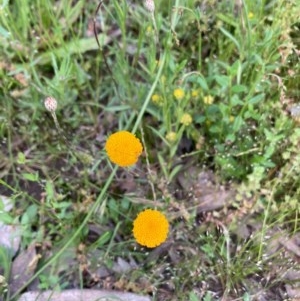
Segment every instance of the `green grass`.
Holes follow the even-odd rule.
[[[105,2],[96,17],[102,53],[98,46],[92,30],[96,4],[92,1],[65,1],[34,0],[30,1],[3,1],[0,10],[0,145],[0,194],[9,196],[16,202],[13,211],[0,218],[22,228],[21,252],[32,243],[39,245],[42,257],[32,278],[15,295],[5,294],[6,301],[13,300],[37,277],[42,289],[64,289],[75,283],[78,287],[94,287],[95,265],[107,266],[114,287],[152,295],[154,300],[255,300],[257,294],[264,294],[268,300],[279,300],[288,282],[282,275],[288,270],[297,268],[294,254],[281,245],[271,251],[267,246],[276,244],[279,232],[290,238],[299,233],[299,122],[288,113],[297,103],[299,92],[300,61],[298,57],[300,32],[297,17],[299,5],[292,1],[206,1],[196,2],[191,0],[157,1],[154,20],[140,2],[129,5],[124,1]],[[218,211],[200,213],[192,200],[197,191],[179,185],[178,178],[189,171],[192,165],[199,171],[212,171],[216,182],[235,192],[228,206]],[[154,251],[143,249],[132,238],[132,222],[139,211],[147,207],[156,207],[165,212],[172,226],[168,241]],[[135,132],[145,145],[145,152],[136,167],[128,169],[115,168],[108,160],[104,150],[105,139],[110,133],[125,129]],[[57,119],[69,144],[66,144],[42,102],[48,95],[58,99]],[[134,261],[138,266],[126,273],[111,272],[111,268],[119,257],[129,262]],[[8,283],[10,266],[14,259],[0,248],[0,269]],[[81,246],[87,263],[84,271],[76,253]],[[185,123],[181,120],[185,113],[192,117],[192,123]],[[173,95],[177,88],[185,95],[179,100]],[[66,259],[73,260],[76,264],[61,268]],[[105,286],[105,279],[100,279],[98,286]]]

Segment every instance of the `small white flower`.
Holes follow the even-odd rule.
[[[57,108],[57,102],[55,98],[51,97],[47,97],[44,102],[45,107],[48,111],[53,112],[55,112]]]

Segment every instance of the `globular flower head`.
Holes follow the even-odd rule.
[[[195,98],[199,96],[199,92],[200,92],[197,88],[196,90],[192,90],[191,95],[194,99]]]
[[[180,100],[184,98],[185,94],[184,90],[182,88],[178,88],[174,90],[173,93],[174,97],[178,100]]]
[[[153,29],[150,25],[149,26],[148,25],[146,29],[146,33],[149,37],[153,32]]]
[[[176,141],[177,136],[175,132],[171,131],[166,134],[166,138],[169,142],[173,142]]]
[[[192,122],[192,118],[190,114],[186,113],[184,113],[181,118],[180,121],[180,123],[184,125],[185,126],[187,126],[191,124]]]
[[[161,104],[162,98],[159,94],[153,94],[151,98],[152,102],[158,105]]]
[[[167,219],[164,214],[159,211],[151,209],[147,209],[139,213],[133,224],[133,234],[135,238],[138,243],[149,248],[153,248],[158,246],[164,242],[167,238],[169,230],[169,224]]]
[[[133,134],[127,131],[119,131],[109,136],[107,140],[105,145],[105,149],[110,160],[114,163],[122,167],[125,167],[133,165],[136,163],[143,150],[142,144],[138,138]]]
[[[145,7],[150,13],[154,13],[155,7],[155,5],[154,0],[145,0],[144,3]]]
[[[44,101],[45,108],[50,112],[55,112],[57,108],[57,102],[55,98],[51,97],[47,97]]]
[[[205,96],[203,100],[205,104],[209,104],[209,105],[213,103],[214,100],[212,96],[210,95],[206,95],[208,96]]]

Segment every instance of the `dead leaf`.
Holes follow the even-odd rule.
[[[36,254],[35,245],[31,244],[28,248],[19,254],[13,262],[12,265],[9,286],[11,296],[12,295],[16,293],[33,275],[37,265],[40,255]]]
[[[13,225],[5,225],[4,223],[0,222],[0,246],[2,246],[6,248],[12,252],[12,256],[14,256],[17,252],[19,248],[21,239],[21,231],[20,227]],[[4,213],[8,212],[13,208],[14,204],[12,200],[6,197],[1,195],[0,198],[0,203],[2,203],[3,208],[0,212],[0,213]]]
[[[16,254],[19,248],[20,243],[21,239],[21,232],[20,227],[16,226],[8,225],[0,225],[0,246],[3,246],[11,251],[13,256]]]
[[[203,212],[216,210],[227,206],[230,200],[234,195],[234,191],[225,190],[225,188],[217,184],[215,176],[212,171],[204,171],[199,168],[192,166],[187,170],[181,173],[178,177],[178,182],[189,198],[190,202],[187,208],[196,207],[198,213]]]
[[[280,240],[280,243],[290,252],[294,253],[296,256],[300,257],[300,246],[298,242],[298,239],[300,239],[296,236],[291,237],[293,238],[287,239],[283,238],[283,236]]]
[[[288,295],[291,299],[295,301],[300,300],[300,288],[294,288],[290,285],[286,284],[288,285],[285,285],[286,291]]]
[[[115,262],[112,268],[113,271],[119,273],[124,273],[128,272],[133,269],[132,268],[130,264],[126,261],[120,257],[118,257],[117,260],[117,262]]]
[[[18,73],[14,75],[14,77],[22,86],[27,87],[28,85],[28,78],[24,75],[26,74],[20,73]]]
[[[137,190],[137,184],[133,174],[129,172],[125,171],[123,171],[120,177],[119,186],[121,190],[127,193],[131,193]]]
[[[103,301],[117,301],[115,300],[124,301],[150,301],[150,297],[124,292],[119,292],[100,290],[89,290],[85,289],[81,290],[77,289],[67,290],[60,292],[54,292],[50,291],[42,292],[28,292],[23,294],[17,301],[50,301],[48,300],[55,301],[80,301],[84,300],[93,301],[97,301],[101,299]]]
[[[10,92],[11,97],[13,97],[15,99],[21,98],[28,90],[29,89],[15,89]]]

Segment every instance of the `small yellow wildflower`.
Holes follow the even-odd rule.
[[[139,213],[133,224],[133,234],[135,238],[138,243],[149,248],[153,248],[158,246],[164,242],[167,238],[169,230],[169,224],[167,219],[164,214],[159,211],[151,209],[147,209]]]
[[[210,95],[206,96],[205,96],[203,100],[203,101],[205,104],[209,104],[209,105],[213,103],[214,100],[212,96]]]
[[[109,136],[107,140],[105,145],[105,149],[110,160],[114,163],[120,166],[125,167],[130,166],[136,163],[143,150],[142,144],[138,138],[133,134],[127,131],[119,131]]]
[[[182,88],[179,88],[175,89],[173,93],[174,97],[178,100],[182,100],[184,98],[185,94],[184,90]]]
[[[192,122],[192,118],[190,114],[186,113],[184,113],[181,118],[180,121],[180,123],[184,125],[185,126],[187,126],[191,124]]]
[[[199,96],[199,90],[192,90],[191,95],[194,99],[195,98]]]
[[[169,142],[173,142],[176,141],[177,136],[176,133],[171,131],[172,132],[168,132],[166,136],[166,138]]]
[[[235,120],[235,117],[232,115],[230,115],[229,120],[231,123]]]
[[[253,12],[249,12],[248,14],[248,18],[251,19],[255,18],[254,17],[254,13]]]
[[[166,76],[162,75],[160,79],[161,83],[164,84],[166,83]]]
[[[151,25],[147,26],[146,30],[146,34],[149,35],[151,35],[153,31],[151,26],[149,26]]]
[[[153,94],[151,98],[152,102],[156,103],[154,104],[159,104],[161,100],[161,96],[157,94]]]

